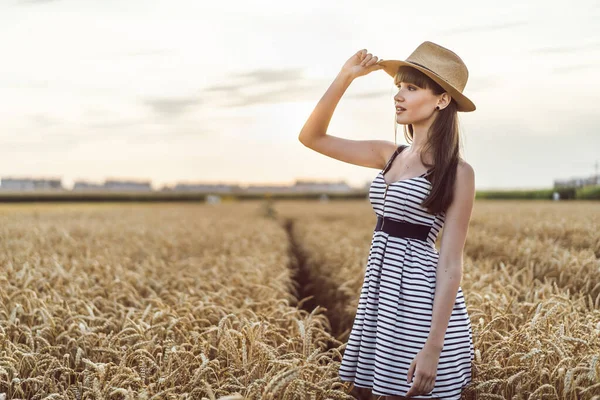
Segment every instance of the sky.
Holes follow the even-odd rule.
[[[347,59],[363,48],[379,58],[405,60],[420,43],[430,40],[457,53],[469,68],[469,78],[463,93],[475,103],[477,111],[459,114],[463,158],[474,168],[477,190],[551,188],[555,179],[591,176],[600,160],[600,78],[600,4],[597,0],[555,1],[429,1],[425,2],[305,0],[301,2],[274,1],[120,0],[0,0],[0,155],[0,177],[60,178],[68,189],[76,179],[102,183],[106,179],[150,180],[155,188],[185,182],[250,185],[292,185],[297,179],[340,182],[362,187],[376,177],[378,170],[345,163],[315,152],[297,141],[301,128]],[[354,80],[336,107],[327,134],[357,140],[376,139],[394,141],[393,79],[381,69]],[[401,124],[396,140],[405,143]]]

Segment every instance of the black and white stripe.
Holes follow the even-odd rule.
[[[375,214],[396,220],[431,226],[427,240],[391,236],[382,231],[374,231],[355,319],[339,370],[339,376],[344,381],[353,381],[356,386],[371,388],[374,395],[405,395],[411,385],[406,383],[408,369],[411,362],[424,345],[430,330],[436,282],[436,271],[439,255],[435,247],[437,237],[444,224],[444,213],[432,215],[420,205],[431,189],[431,184],[424,175],[390,183],[384,198],[386,183],[383,176],[398,152],[388,162],[385,169],[377,175],[370,187],[369,198]],[[415,399],[460,399],[462,388],[472,380],[471,365],[474,355],[471,324],[460,286],[446,333],[439,361],[435,386],[428,395],[414,396]]]

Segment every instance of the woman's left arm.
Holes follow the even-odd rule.
[[[462,276],[462,257],[475,196],[475,181],[473,168],[467,162],[461,162],[457,169],[453,200],[446,213],[441,241],[441,246],[436,275],[436,286],[434,300],[431,329],[425,345],[440,352],[442,351],[445,335],[455,303]]]

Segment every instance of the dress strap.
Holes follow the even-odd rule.
[[[386,164],[382,172],[384,175],[390,167],[393,161],[399,153],[403,151],[405,147],[408,147],[405,145],[399,145]]]
[[[435,168],[430,168],[432,169],[429,169],[421,176],[425,177],[431,174],[434,169]]]

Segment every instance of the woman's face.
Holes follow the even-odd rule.
[[[438,97],[429,89],[419,87],[411,83],[400,82],[396,84],[398,91],[394,97],[394,101],[396,110],[396,121],[400,124],[418,124],[418,122],[429,119],[436,112],[435,108],[438,103]],[[404,111],[398,111],[399,106],[404,108]]]

